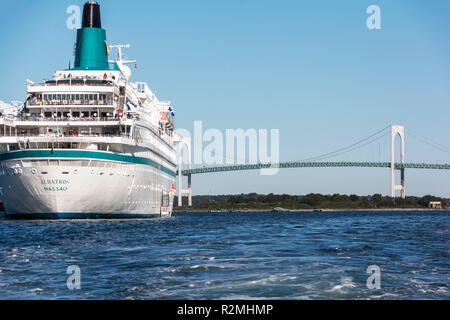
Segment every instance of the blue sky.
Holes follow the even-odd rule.
[[[280,129],[280,160],[297,160],[339,149],[373,133],[392,123],[402,124],[413,131],[450,147],[450,1],[445,1],[277,1],[236,0],[150,1],[130,1],[101,0],[103,25],[110,43],[129,43],[133,46],[126,52],[129,58],[138,60],[138,67],[133,76],[134,81],[147,81],[160,99],[172,101],[177,109],[176,126],[192,130],[194,120],[202,120],[204,128],[251,128]],[[83,1],[19,1],[5,3],[0,13],[0,56],[2,75],[0,82],[0,100],[24,99],[26,78],[37,81],[50,77],[55,70],[67,67],[72,56],[76,32],[66,28],[67,7],[73,4],[83,6]],[[193,177],[194,194],[251,192],[304,194],[309,192],[370,194],[375,193],[389,194],[389,171],[384,169],[287,169],[272,177],[261,176],[256,172],[225,173]],[[450,172],[406,170],[406,195],[432,194],[450,197]],[[450,154],[436,150],[406,135],[406,162],[450,162]],[[387,161],[389,144],[385,140],[331,160]],[[381,7],[381,30],[367,30],[367,7],[373,3]]]

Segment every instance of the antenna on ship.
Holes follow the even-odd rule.
[[[118,59],[114,61],[115,60],[109,60],[109,63],[117,65],[117,66],[122,73],[123,73],[127,80],[131,77],[131,72],[130,68],[125,65],[127,64],[131,64],[136,63],[136,60],[125,60],[123,59],[122,48],[130,48],[130,44],[125,44],[127,45],[108,45],[108,48],[117,48],[118,52]]]

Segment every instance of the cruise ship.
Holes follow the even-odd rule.
[[[13,105],[2,103],[0,121],[0,196],[7,218],[29,219],[84,218],[134,218],[167,217],[171,215],[175,190],[176,164],[176,153],[174,145],[174,108],[170,102],[160,101],[145,82],[131,82],[131,67],[137,62],[125,59],[122,51],[130,45],[112,45],[107,42],[106,33],[101,24],[100,6],[97,2],[89,1],[84,4],[81,30],[77,30],[74,64],[67,69],[54,72],[52,77],[38,84],[27,79],[27,97],[24,103]]]

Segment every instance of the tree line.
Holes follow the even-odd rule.
[[[354,194],[348,195],[339,194],[327,195],[312,193],[306,195],[270,194],[265,195],[261,194],[251,193],[250,194],[228,195],[204,196],[193,196],[193,208],[205,210],[228,210],[251,209],[272,209],[277,207],[294,210],[297,209],[368,209],[405,208],[428,208],[430,201],[436,201],[441,202],[443,208],[448,208],[450,204],[449,199],[428,195],[421,197],[409,196],[404,199],[398,198],[393,198],[379,194],[364,196],[359,196]],[[186,205],[185,198],[182,205]]]

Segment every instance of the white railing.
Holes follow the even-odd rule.
[[[109,134],[83,133],[65,134],[67,135],[61,134],[50,133],[46,134],[29,134],[31,133],[24,134],[16,133],[18,134],[12,133],[11,134],[7,133],[0,133],[0,137],[24,138],[70,138],[117,138],[134,139],[130,135],[126,134]]]
[[[86,80],[77,78],[76,80],[75,78],[70,81],[70,79],[66,79],[60,80],[41,83],[35,83],[29,84],[27,85],[31,87],[48,86],[95,86],[110,87],[115,86],[113,82],[91,79]]]
[[[105,101],[97,100],[54,100],[36,101],[32,100],[27,102],[27,106],[38,106],[42,107],[47,106],[55,106],[55,107],[59,106],[63,107],[78,106],[87,106],[91,107],[95,106],[102,107],[115,107],[116,103],[111,99],[109,99]]]
[[[31,117],[19,117],[14,119],[14,121],[24,122],[28,121],[35,122],[33,121],[40,122],[64,122],[89,121],[93,121],[112,122],[114,121],[117,122],[121,120],[119,118],[107,117],[59,117],[55,118],[41,117],[35,117],[29,116]]]

